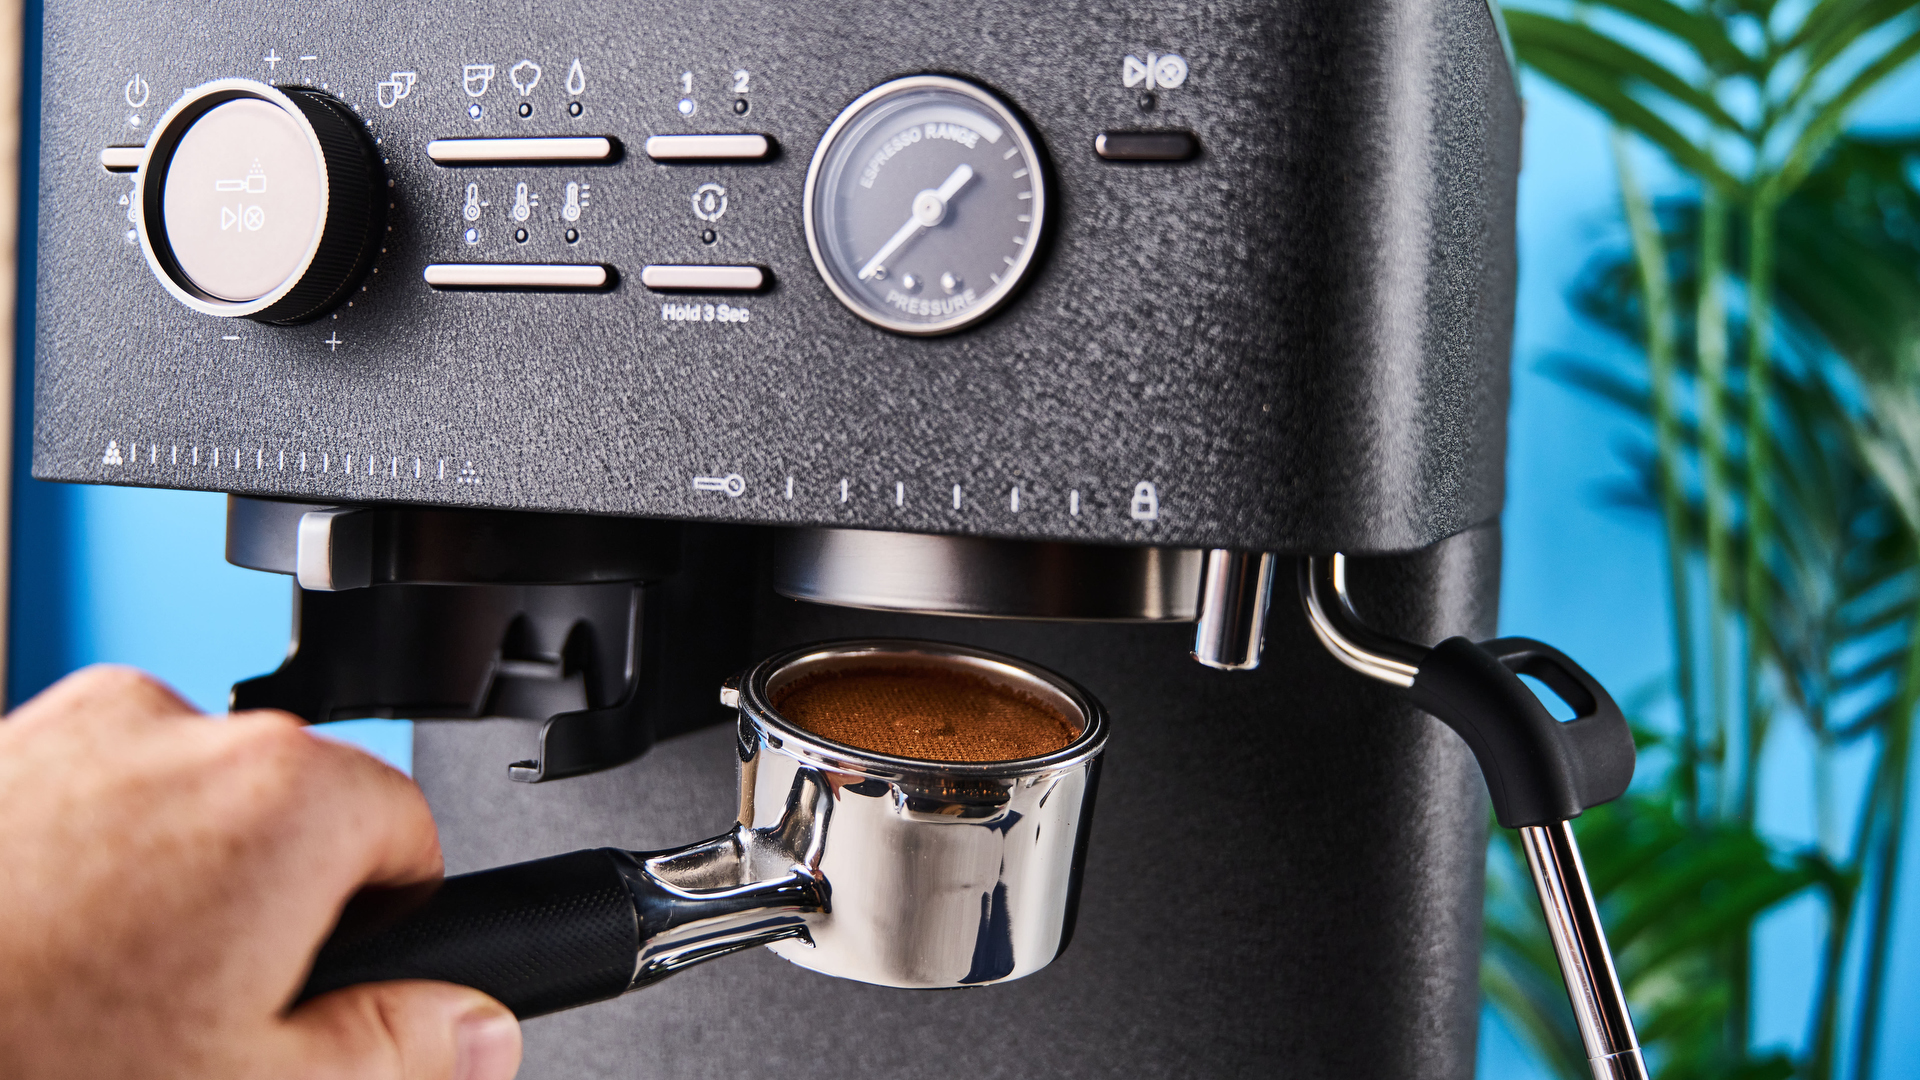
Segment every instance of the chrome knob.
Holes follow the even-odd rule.
[[[385,227],[386,181],[380,158],[351,109],[326,93],[304,88],[278,88],[249,80],[225,79],[191,89],[157,122],[138,171],[138,230],[144,255],[159,281],[181,303],[205,314],[287,324],[310,321],[345,300],[371,265]]]

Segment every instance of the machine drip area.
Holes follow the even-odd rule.
[[[909,989],[975,986],[1017,979],[1045,967],[1066,948],[1071,933],[1107,726],[1100,705],[1066,678],[1012,657],[956,645],[895,638],[815,644],[767,658],[722,688],[722,701],[739,711],[739,811],[729,833],[659,853],[595,849],[450,878],[411,910],[388,905],[378,926],[344,922],[322,950],[302,997],[361,982],[420,977],[463,983],[492,994],[524,1018],[596,1001],[659,981],[689,965],[761,944],[801,967],[862,982]]]

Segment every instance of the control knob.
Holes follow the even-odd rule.
[[[191,89],[158,121],[145,149],[137,180],[139,238],[147,261],[162,285],[184,305],[206,314],[287,325],[312,320],[344,300],[370,268],[384,232],[387,184],[379,156],[352,110],[325,92],[299,87],[278,88],[250,80],[223,79]]]

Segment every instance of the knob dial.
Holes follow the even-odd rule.
[[[346,299],[370,267],[384,231],[386,179],[378,154],[351,110],[330,95],[306,88],[277,88],[247,79],[213,81],[188,91],[157,123],[139,169],[139,235],[146,259],[161,284],[185,306],[212,315],[288,325],[312,320]]]

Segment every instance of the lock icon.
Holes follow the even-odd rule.
[[[1146,521],[1158,520],[1159,502],[1156,488],[1151,482],[1141,481],[1135,485],[1130,505],[1130,513],[1133,520]]]

